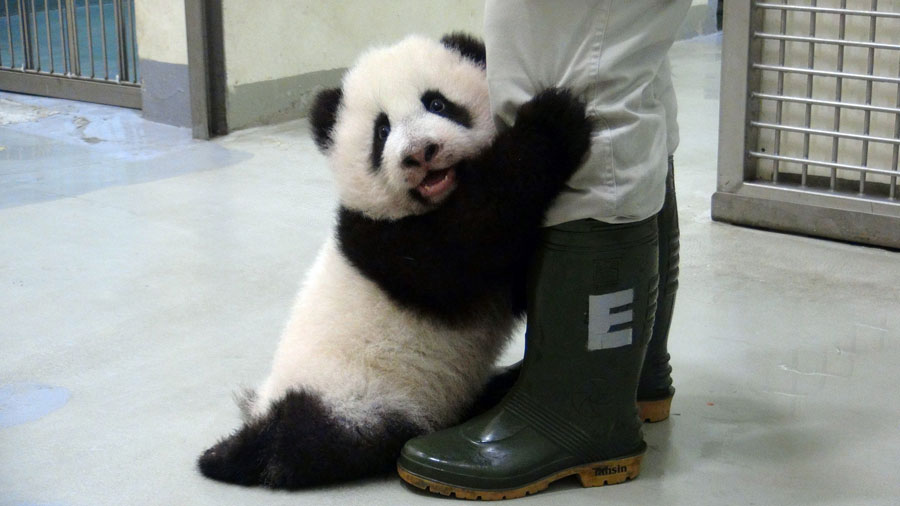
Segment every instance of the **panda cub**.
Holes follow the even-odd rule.
[[[389,472],[407,439],[460,422],[487,382],[494,362],[524,310],[525,275],[545,211],[584,158],[589,147],[591,126],[582,104],[562,90],[546,90],[521,107],[514,126],[500,133],[495,130],[488,95],[483,44],[465,35],[452,33],[439,42],[414,35],[392,46],[368,50],[345,75],[341,88],[320,92],[309,115],[315,140],[332,168],[341,200],[334,235],[321,249],[298,296],[276,352],[270,375],[256,392],[243,401],[244,425],[200,456],[199,468],[207,477],[227,482],[291,489]]]

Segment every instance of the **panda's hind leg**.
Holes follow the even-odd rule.
[[[423,433],[421,429],[398,414],[383,414],[372,420],[365,420],[364,425],[349,423],[335,416],[318,395],[303,391],[290,391],[284,398],[273,404],[266,414],[247,422],[237,431],[204,452],[198,460],[198,467],[204,475],[215,480],[248,486],[262,485],[273,488],[295,489],[391,472],[402,447],[407,440]]]

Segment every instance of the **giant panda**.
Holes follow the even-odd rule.
[[[268,379],[242,402],[244,426],[200,455],[199,470],[210,478],[231,483],[293,489],[391,471],[402,446],[409,438],[457,423],[470,408],[492,372],[492,365],[524,312],[525,271],[537,240],[544,213],[589,150],[591,126],[583,105],[564,90],[548,89],[521,106],[514,126],[497,133],[491,114],[485,71],[485,52],[480,40],[453,33],[438,41],[418,36],[365,52],[344,76],[341,87],[318,93],[309,115],[314,140],[333,171],[340,200],[333,236],[323,245],[307,275],[281,337]]]

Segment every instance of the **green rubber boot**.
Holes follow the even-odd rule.
[[[668,419],[672,400],[675,392],[671,375],[670,355],[667,351],[667,342],[675,301],[678,284],[679,262],[679,233],[677,203],[674,182],[674,166],[673,159],[670,155],[664,206],[657,215],[659,242],[659,273],[658,302],[653,329],[641,372],[637,394],[639,417],[646,422],[657,422]]]
[[[525,360],[517,383],[496,407],[461,425],[407,442],[397,464],[401,477],[412,485],[438,493],[470,499],[496,499],[522,497],[542,490],[555,480],[576,474],[584,487],[618,483],[637,477],[645,448],[636,406],[636,392],[643,358],[653,324],[658,288],[658,265],[657,222],[655,217],[638,223],[611,225],[585,219],[545,229],[529,282],[528,319]]]
[[[659,242],[659,275],[658,298],[653,329],[642,368],[637,394],[637,406],[640,420],[651,423],[663,421],[669,417],[672,400],[675,392],[671,375],[670,356],[667,351],[667,343],[678,284],[679,262],[679,233],[677,203],[674,182],[674,163],[670,155],[664,206],[657,215]],[[516,382],[521,370],[522,361],[504,368],[492,378],[470,411],[468,418],[481,414],[497,404]]]

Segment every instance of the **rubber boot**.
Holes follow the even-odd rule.
[[[657,422],[668,419],[672,400],[675,392],[671,376],[672,368],[669,363],[670,356],[667,350],[667,343],[678,284],[679,262],[679,233],[677,203],[674,182],[674,166],[673,159],[670,155],[664,206],[657,216],[659,243],[659,273],[658,302],[652,334],[647,350],[641,373],[637,394],[639,417],[646,422]]]
[[[641,372],[637,395],[638,416],[645,422],[659,422],[668,419],[675,390],[671,376],[670,356],[667,351],[667,342],[678,284],[679,262],[679,233],[677,203],[674,182],[674,168],[673,159],[670,155],[664,206],[657,216],[659,243],[659,276],[658,299],[653,329]],[[522,361],[501,370],[492,378],[472,407],[467,418],[473,417],[486,411],[499,402],[515,383],[521,370]]]
[[[645,448],[635,398],[642,361],[653,324],[658,288],[658,262],[657,223],[655,217],[638,223],[611,225],[591,220],[580,220],[545,229],[530,277],[525,359],[517,383],[497,406],[461,425],[407,442],[397,463],[401,478],[413,485],[436,493],[470,499],[496,499],[520,497],[540,491],[557,479],[576,474],[584,487],[618,483],[637,477]]]

